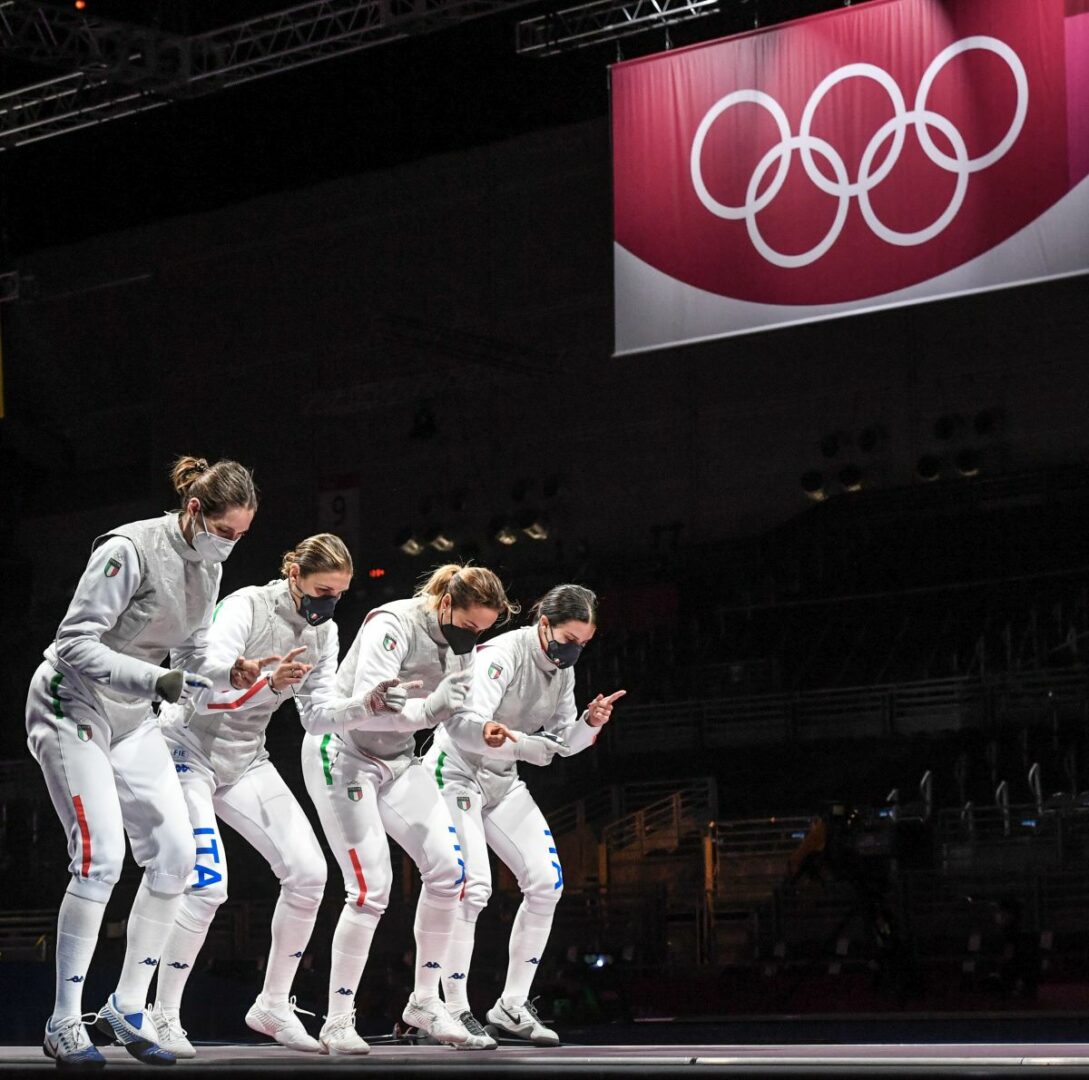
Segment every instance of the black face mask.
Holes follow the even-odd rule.
[[[453,622],[452,609],[451,605],[451,621],[447,623],[441,622],[441,610],[439,614],[439,629],[452,651],[456,655],[464,655],[470,653],[475,647],[480,636],[478,632],[456,626]]]
[[[584,647],[576,642],[559,642],[551,636],[546,646],[546,655],[559,668],[573,667],[578,660]]]
[[[330,596],[316,597],[300,591],[299,613],[310,626],[317,626],[331,619],[339,597]]]

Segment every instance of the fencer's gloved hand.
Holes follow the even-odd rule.
[[[381,713],[401,713],[408,699],[408,690],[413,684],[409,683],[402,685],[398,679],[393,679],[381,682],[372,690],[362,696],[362,700],[365,708],[372,715],[377,715]]]
[[[433,727],[438,723],[449,719],[465,699],[469,690],[472,671],[467,670],[448,674],[424,700],[423,712],[427,725]]]
[[[532,735],[519,734],[517,742],[513,743],[513,755],[516,760],[524,761],[531,764],[542,766],[548,765],[556,754],[563,754],[571,749],[567,743],[559,737],[543,731]]]
[[[211,680],[199,674],[174,668],[158,678],[155,687],[157,696],[164,701],[170,703],[175,703],[188,700],[194,692],[203,689],[212,689],[213,685]]]

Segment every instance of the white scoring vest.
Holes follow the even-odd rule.
[[[136,549],[141,575],[139,587],[114,625],[99,638],[111,650],[155,665],[165,665],[170,650],[182,644],[200,629],[218,593],[222,566],[200,560],[181,533],[176,512],[158,517],[123,525],[95,539],[95,548],[114,535],[128,539]],[[100,684],[80,681],[96,697],[116,736],[134,728],[149,714],[149,701],[122,694]],[[52,643],[45,651],[46,661],[68,678],[80,679],[79,673],[60,660]]]
[[[400,626],[407,652],[396,677],[403,681],[422,680],[422,687],[407,691],[410,698],[423,698],[431,693],[445,675],[472,666],[473,654],[455,655],[446,643],[439,644],[431,634],[438,634],[438,623],[433,611],[428,610],[426,598],[414,597],[391,602],[369,612],[364,621],[364,625],[379,612],[392,615]],[[414,735],[409,732],[356,730],[348,731],[346,741],[365,756],[382,760],[397,772],[411,761],[415,751]],[[357,669],[361,664],[360,651],[362,636],[360,631],[340,666],[337,678],[337,694],[346,697],[353,696]]]
[[[265,732],[272,716],[284,698],[271,698],[262,689],[263,701],[244,710],[218,709],[212,712],[200,712],[190,703],[163,711],[169,718],[163,729],[168,741],[186,747],[211,769],[219,785],[226,786],[236,781],[255,760],[265,757]],[[230,595],[231,602],[248,601],[252,608],[251,626],[242,654],[249,657],[284,656],[292,649],[302,646],[308,651],[299,660],[314,664],[323,656],[334,624],[330,622],[312,628],[297,612],[286,581],[281,579],[262,586],[248,586]],[[305,678],[298,686],[305,693]]]

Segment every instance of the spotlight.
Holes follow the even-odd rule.
[[[980,462],[977,452],[970,448],[964,448],[955,456],[954,463],[957,472],[963,477],[968,478],[976,476],[980,473]]]
[[[517,531],[508,523],[502,523],[496,530],[494,536],[496,541],[505,546],[510,546],[516,543],[518,538]]]
[[[941,467],[941,459],[933,455],[927,454],[920,457],[917,462],[915,468],[916,477],[925,482],[933,482],[939,478]]]
[[[542,541],[548,539],[549,531],[546,519],[534,511],[528,511],[518,519],[518,528],[529,538],[536,541]]]
[[[394,538],[394,545],[405,554],[411,556],[417,556],[423,553],[425,549],[423,544],[414,533],[411,528],[405,528]]]
[[[846,492],[856,492],[862,489],[863,483],[863,475],[861,469],[857,466],[853,464],[848,464],[839,471],[838,478],[839,482]]]
[[[448,552],[454,549],[455,545],[454,541],[445,535],[441,527],[436,525],[430,528],[424,537],[425,543],[429,545],[437,551],[442,552]]]
[[[813,470],[804,474],[801,478],[801,485],[807,497],[816,502],[824,501],[827,496],[824,486],[824,477],[819,471]]]

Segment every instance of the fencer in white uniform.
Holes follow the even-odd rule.
[[[249,1027],[293,1049],[316,1052],[330,1047],[327,1037],[320,1043],[309,1034],[297,1016],[291,986],[314,925],[326,881],[326,858],[303,810],[269,758],[265,745],[265,730],[289,689],[293,690],[302,726],[313,734],[344,733],[382,714],[398,712],[405,704],[405,692],[385,682],[351,698],[338,696],[335,685],[339,646],[333,608],[352,580],[352,559],[343,542],[333,534],[319,534],[302,541],[282,559],[281,578],[266,585],[240,589],[220,602],[207,638],[213,660],[245,653],[279,655],[282,659],[244,692],[199,691],[186,703],[166,707],[161,714],[163,730],[184,793],[196,846],[196,867],[163,952],[154,1015],[161,1044],[182,1059],[195,1056],[179,1018],[182,993],[219,906],[227,899],[227,858],[219,821],[225,822],[263,854],[281,884],[271,923],[271,944],[262,991],[245,1018]]]
[[[467,986],[477,919],[491,895],[489,846],[515,875],[523,897],[511,931],[508,969],[502,995],[486,1015],[489,1026],[500,1034],[542,1045],[557,1045],[559,1036],[541,1022],[528,995],[546,945],[563,885],[561,862],[549,825],[517,771],[517,760],[545,766],[558,753],[565,757],[589,748],[610,716],[614,701],[626,692],[621,690],[607,697],[599,694],[580,715],[575,704],[573,664],[596,631],[596,596],[578,585],[558,585],[534,606],[535,622],[530,626],[505,633],[477,649],[470,690],[457,714],[438,729],[424,763],[444,798],[460,838],[467,880],[443,976],[443,993],[451,1013],[468,1008]],[[495,748],[497,731],[507,737]]]
[[[250,472],[235,462],[182,458],[175,463],[171,477],[182,504],[181,511],[121,526],[99,537],[56,635],[32,680],[27,701],[28,746],[42,769],[52,800],[68,836],[70,881],[58,915],[55,1005],[46,1029],[44,1052],[65,1067],[95,1067],[105,1062],[87,1036],[81,994],[107,902],[121,872],[127,833],[134,857],[145,872],[127,922],[127,947],[119,983],[97,1016],[98,1025],[144,1063],[170,1064],[175,1057],[158,1046],[156,1029],[144,1009],[148,987],[194,861],[194,841],[175,771],[151,702],[177,700],[201,688],[243,688],[256,680],[261,661],[210,654],[205,639],[220,583],[221,563],[249,527],[258,503]]]
[[[449,565],[436,569],[414,597],[387,603],[369,613],[339,669],[337,687],[341,695],[352,695],[377,682],[396,678],[411,687],[407,704],[399,718],[378,718],[344,734],[306,735],[302,752],[304,780],[345,881],[345,899],[332,946],[328,1022],[347,1023],[341,1018],[351,1013],[376,927],[389,901],[392,874],[387,833],[406,851],[420,869],[422,887],[415,919],[415,977],[413,990],[402,1019],[438,1040],[464,1048],[482,1049],[495,1045],[471,1015],[450,1017],[439,997],[439,979],[465,879],[460,843],[445,804],[415,754],[414,731],[433,727],[450,715],[463,697],[477,637],[514,610],[497,576],[483,567]]]

